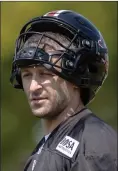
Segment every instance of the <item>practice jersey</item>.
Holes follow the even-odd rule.
[[[56,127],[49,136],[45,143],[45,138],[42,139],[34,150],[32,154],[29,158],[26,164],[24,171],[90,171],[117,171],[117,136],[115,130],[110,126],[96,116],[88,109],[84,109],[69,118]],[[41,149],[40,153],[36,153],[40,150]]]

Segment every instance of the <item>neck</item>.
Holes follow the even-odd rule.
[[[50,133],[63,121],[67,119],[71,116],[75,114],[75,113],[80,111],[81,110],[85,107],[81,101],[80,100],[78,104],[77,101],[78,103],[78,99],[74,99],[63,112],[61,112],[58,116],[54,118],[49,120],[50,119],[42,119],[45,136],[46,135]]]

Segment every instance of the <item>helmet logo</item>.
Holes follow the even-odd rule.
[[[99,30],[100,38],[98,41],[99,46],[103,48],[107,48],[102,35],[101,34]]]
[[[57,16],[61,14],[63,12],[67,10],[58,10],[56,11],[52,11],[45,14],[44,16]]]
[[[104,48],[104,45],[101,39],[97,41],[99,42],[98,43],[100,47]]]

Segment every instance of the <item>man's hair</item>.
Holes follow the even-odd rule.
[[[44,36],[43,37],[42,39],[40,38],[43,36],[42,35],[38,34],[33,34],[32,36],[28,38],[24,45],[24,47],[37,47],[37,44],[38,46],[39,48],[42,48],[46,46],[44,45],[49,45],[47,46],[52,47],[53,50],[65,50],[65,49],[53,40],[48,37]],[[49,36],[54,39],[56,40],[66,47],[70,44],[70,40],[66,37],[65,36],[58,33],[48,32],[42,32],[46,35]],[[81,88],[80,86],[80,96],[83,103],[84,104],[86,104],[89,98],[90,94],[90,92],[88,88]],[[70,49],[74,51],[77,47],[78,46],[74,43],[72,43],[70,47]],[[40,41],[39,46],[38,43],[39,41]],[[40,40],[40,39],[42,40],[41,41]]]
[[[35,46],[33,47],[37,46],[38,43],[40,39],[42,40],[41,41],[39,45],[39,48],[41,45],[45,45],[46,44],[52,47],[56,50],[65,50],[65,49],[53,40],[49,38],[50,37],[58,41],[59,42],[66,47],[70,44],[70,40],[66,37],[65,36],[58,33],[48,32],[43,32],[44,34],[43,38],[41,39],[42,35],[38,34],[33,34],[26,42],[24,46],[24,47]],[[74,50],[76,48],[76,44],[72,43],[70,47],[70,49]],[[49,37],[47,37],[48,35]]]

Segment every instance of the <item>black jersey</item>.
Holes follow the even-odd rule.
[[[117,135],[115,131],[110,126],[100,119],[89,110],[85,109],[72,116],[67,120],[63,122],[53,130],[46,142],[44,142],[44,137],[37,146],[28,160],[25,167],[24,171],[117,171]],[[41,153],[38,154],[39,148],[41,148]]]

